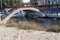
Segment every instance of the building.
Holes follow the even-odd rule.
[[[30,0],[31,4],[37,5],[35,4],[39,5],[43,5],[52,4],[60,4],[60,0]]]
[[[60,0],[57,0],[57,4],[60,4]]]

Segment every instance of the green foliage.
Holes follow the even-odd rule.
[[[18,4],[22,5],[23,4],[21,0],[3,0],[1,1],[0,2],[1,7],[0,5],[0,7],[1,9],[5,7],[5,6],[8,7],[13,7],[17,5]]]
[[[36,5],[37,4],[37,0],[31,0],[31,4]]]
[[[58,25],[53,25],[49,27],[48,30],[49,31],[56,32],[60,32],[60,26]]]

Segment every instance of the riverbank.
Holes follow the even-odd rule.
[[[0,27],[0,40],[60,40],[60,33],[48,32],[35,30],[26,30],[18,29],[18,27]]]

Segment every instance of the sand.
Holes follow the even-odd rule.
[[[60,40],[60,33],[48,32],[35,30],[25,30],[19,29],[16,27],[0,27],[0,40]]]

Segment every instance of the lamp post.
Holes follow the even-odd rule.
[[[2,0],[1,1],[1,10],[2,8]]]

